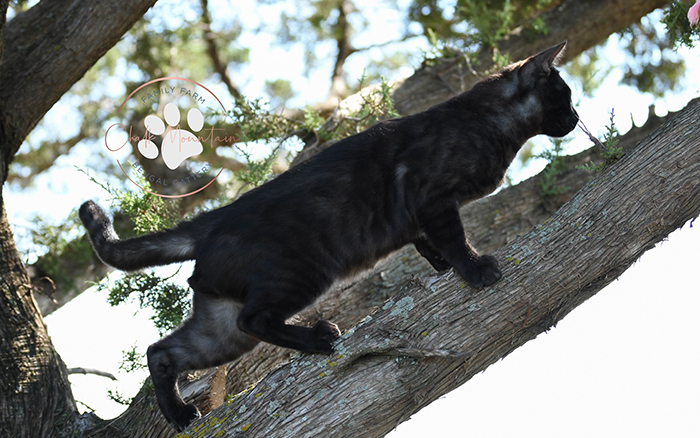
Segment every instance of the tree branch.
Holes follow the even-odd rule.
[[[108,372],[102,371],[97,369],[89,368],[76,367],[74,368],[70,368],[67,370],[68,374],[85,374],[83,375],[90,374],[97,375],[102,377],[106,377],[114,381],[118,380],[114,375]]]
[[[71,391],[65,366],[52,344],[32,296],[28,277],[16,248],[0,193],[0,352],[0,368],[2,372],[0,379],[0,436],[15,437],[72,435],[76,428],[78,413]]]
[[[313,107],[325,115],[329,115],[348,94],[347,85],[344,76],[344,66],[346,61],[349,56],[356,52],[350,41],[351,26],[348,20],[348,16],[351,12],[352,4],[348,1],[344,0],[340,0],[336,8],[338,13],[337,23],[333,27],[334,35],[336,40],[337,50],[336,60],[331,77],[331,85],[327,99],[323,102]]]
[[[0,182],[4,182],[7,174],[7,166],[27,135],[44,115],[73,84],[85,74],[155,2],[155,0],[108,0],[75,2],[71,0],[44,0],[12,19],[5,27],[4,50],[0,73],[0,153],[4,159]]]
[[[233,83],[229,75],[228,74],[226,65],[222,60],[219,54],[215,36],[211,29],[212,22],[208,7],[208,0],[201,0],[203,29],[203,37],[207,45],[207,52],[212,62],[214,69],[219,75],[222,81],[226,86],[231,95],[236,98],[240,98],[241,94],[237,87]]]
[[[489,288],[474,290],[452,271],[422,280],[415,280],[371,316],[346,333],[336,345],[335,356],[302,355],[270,372],[261,382],[193,425],[201,436],[296,436],[381,437],[415,412],[553,326],[567,314],[619,276],[646,251],[700,212],[700,132],[694,125],[700,114],[700,104],[697,100],[585,186],[551,218],[495,253],[503,268],[504,279]]]

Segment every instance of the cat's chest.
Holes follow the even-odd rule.
[[[490,154],[471,158],[471,160],[465,159],[460,166],[453,167],[454,183],[450,185],[459,203],[465,203],[490,194],[503,184],[509,163],[506,163],[503,157],[498,154]],[[454,161],[459,163],[459,159]]]

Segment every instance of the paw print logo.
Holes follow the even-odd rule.
[[[216,148],[231,146],[238,141],[236,136],[226,133],[229,124],[226,118],[227,110],[220,99],[206,86],[186,78],[168,76],[149,80],[132,91],[116,109],[114,123],[105,130],[104,144],[108,151],[114,155],[115,160],[125,177],[137,188],[153,195],[168,198],[180,198],[192,195],[206,189],[219,177],[225,168],[213,165],[207,160],[217,158]],[[147,115],[142,121],[138,121],[138,130],[131,126],[132,120],[141,113]],[[212,150],[211,154],[204,154],[205,146]],[[132,162],[132,150],[138,159]],[[207,127],[204,126],[205,118],[203,114],[207,114]],[[128,158],[128,164],[121,161]],[[156,144],[156,135],[160,142]]]
[[[164,107],[164,117],[167,127],[161,118],[155,115],[149,115],[145,118],[144,123],[148,134],[137,143],[138,151],[147,159],[156,159],[160,152],[167,167],[171,170],[175,170],[188,158],[196,156],[203,152],[203,146],[199,137],[189,130],[180,129],[180,108],[173,101]],[[198,132],[203,128],[204,118],[200,110],[192,107],[187,114],[187,124],[192,131]],[[151,139],[151,134],[163,136],[160,151],[155,143]]]

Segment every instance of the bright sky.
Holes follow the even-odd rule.
[[[618,280],[566,317],[556,328],[519,349],[454,392],[432,404],[388,436],[395,438],[434,436],[605,437],[696,437],[700,436],[700,379],[696,370],[700,357],[697,341],[700,329],[696,312],[700,305],[696,275],[700,230],[686,226],[647,254]],[[90,290],[45,319],[53,341],[68,367],[98,368],[118,375],[119,383],[97,376],[71,375],[75,397],[103,418],[115,417],[124,408],[106,398],[107,389],[116,390],[131,398],[147,373],[132,375],[117,371],[122,353],[136,343],[141,353],[159,337],[145,313],[136,313],[136,306],[108,307],[104,295]],[[61,218],[87,198],[104,199],[104,192],[75,171],[72,164],[83,164],[93,145],[79,145],[69,156],[60,158],[54,171],[38,178],[34,187],[20,192],[4,190],[8,213],[17,233],[23,234],[29,217],[36,213]],[[248,96],[259,95],[265,80],[280,77],[279,64],[304,92],[300,105],[322,100],[328,88],[328,69],[303,78],[303,51],[298,47],[287,49],[272,48],[275,39],[247,32],[242,41],[253,47],[250,66],[235,81],[242,83]],[[617,126],[624,132],[630,127],[630,113],[638,125],[644,123],[651,99],[618,85],[620,71],[612,72],[596,95],[579,103],[578,111],[591,132],[602,133],[611,108],[615,108]],[[699,95],[698,81],[690,79],[700,77],[700,65],[694,52],[683,50],[689,65],[685,92],[656,103],[658,113],[681,109],[687,101]],[[247,24],[255,24],[266,11],[251,0],[235,2]],[[394,38],[398,21],[374,30],[365,42]],[[58,104],[45,118],[61,127],[75,122],[67,118],[65,108]],[[366,56],[352,59],[350,77],[360,77]],[[577,129],[570,149],[579,150],[589,146],[584,135]],[[541,163],[514,171],[516,180],[539,172]],[[224,3],[212,2],[213,15],[224,12]],[[410,65],[398,77],[411,75]],[[186,266],[181,271],[185,279],[191,268]],[[613,43],[608,56],[615,58]]]

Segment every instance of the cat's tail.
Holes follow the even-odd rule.
[[[164,265],[193,259],[195,254],[196,241],[191,231],[191,224],[186,222],[172,229],[152,233],[124,240],[120,240],[104,210],[92,201],[87,201],[79,208],[79,216],[88,233],[89,238],[95,251],[100,259],[106,264],[120,270],[133,271],[149,267]]]

